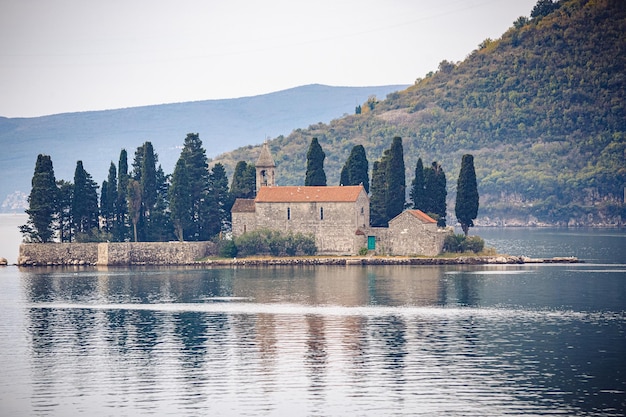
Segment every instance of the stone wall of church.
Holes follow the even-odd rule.
[[[257,228],[256,223],[256,212],[232,212],[232,233],[234,237],[240,236],[244,233],[253,231]]]
[[[365,221],[366,213],[361,213],[354,203],[338,202],[326,203],[313,202],[309,203],[256,203],[256,220],[257,228],[266,228],[286,232],[314,234],[319,254],[355,254],[358,249],[355,245],[355,234],[359,226]]]
[[[390,222],[389,227],[373,227],[362,229],[364,234],[359,241],[357,248],[367,247],[367,240],[368,236],[375,236],[375,250],[369,252],[379,255],[404,256],[434,256],[438,255],[442,252],[445,236],[451,232],[450,230],[437,228],[436,224],[425,224],[420,222],[409,214],[405,213],[394,219]]]
[[[408,212],[404,212],[389,223],[386,245],[391,255],[413,255],[436,256],[442,252],[445,236],[450,233],[448,230],[438,228],[436,223],[423,223],[418,220]]]

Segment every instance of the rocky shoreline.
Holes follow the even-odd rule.
[[[500,255],[502,256],[463,256],[450,258],[440,257],[427,258],[419,257],[322,257],[288,258],[261,258],[223,259],[202,261],[195,263],[200,265],[231,266],[265,266],[288,265],[434,265],[476,265],[497,264],[501,265],[514,264],[567,263],[583,263],[577,257],[560,257],[540,259],[518,256]]]
[[[429,258],[421,257],[356,257],[352,256],[338,257],[286,257],[282,258],[274,257],[251,258],[215,259],[180,263],[156,264],[145,262],[134,263],[130,266],[168,266],[245,267],[282,266],[335,265],[339,266],[352,265],[422,265],[426,266],[457,265],[506,265],[584,263],[576,257],[533,258],[523,256],[496,255],[498,256],[480,256],[436,257]],[[95,266],[96,263],[82,261],[73,263],[51,262],[44,263],[32,262],[25,262],[19,265],[26,267],[49,266]]]

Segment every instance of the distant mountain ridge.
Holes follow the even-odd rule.
[[[82,160],[86,169],[99,184],[106,178],[110,161],[117,163],[122,147],[128,151],[130,164],[136,148],[146,141],[151,141],[166,173],[171,173],[187,132],[199,133],[209,157],[243,146],[263,143],[266,138],[288,134],[294,129],[321,122],[326,123],[345,114],[354,113],[356,106],[372,96],[383,97],[392,92],[406,88],[406,85],[397,85],[366,87],[340,87],[312,84],[267,94],[249,97],[145,106],[121,109],[60,114],[30,118],[0,118],[0,212],[21,211],[15,200],[18,192],[28,194],[37,154],[42,153],[51,155],[57,179],[72,181],[77,160]]]

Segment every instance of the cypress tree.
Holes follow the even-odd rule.
[[[139,212],[139,217],[133,228],[137,228],[137,233],[139,241],[143,241],[150,240],[149,236],[153,234],[151,229],[153,226],[151,218],[157,198],[157,189],[156,166],[157,157],[152,146],[151,142],[148,141],[136,149],[133,165],[133,178],[140,183],[141,197],[141,204]]]
[[[440,166],[438,167],[440,168],[437,172],[438,196],[437,203],[438,213],[440,217],[438,221],[438,227],[446,227],[447,208],[447,204],[446,200],[447,196],[447,182],[446,175],[442,167]]]
[[[150,232],[147,238],[150,241],[167,241],[171,240],[175,237],[169,213],[168,200],[168,186],[169,176],[166,176],[160,164],[156,171],[157,196],[155,205],[150,214]]]
[[[424,169],[424,181],[425,185],[424,194],[425,209],[428,214],[433,215],[438,221],[438,225],[443,228],[446,224],[446,212],[447,208],[446,201],[447,194],[445,173],[439,163],[435,161],[430,167]]]
[[[349,169],[349,165],[351,162],[350,157],[351,159],[352,154],[351,153],[349,157],[346,161],[340,173],[340,185],[352,185],[350,181]]]
[[[137,225],[141,216],[142,195],[141,190],[141,186],[140,182],[134,179],[130,179],[128,183],[127,201],[128,205],[128,211],[133,227],[133,234],[134,242],[138,242],[138,230]]]
[[[374,162],[373,164],[371,189],[370,210],[370,225],[376,227],[382,227],[387,226],[386,207],[386,178],[385,180],[386,172],[385,161],[383,160]]]
[[[369,165],[363,145],[355,145],[352,150],[342,169],[341,173],[340,184],[343,185],[358,185],[362,184],[367,192],[369,192]]]
[[[61,242],[72,242],[72,224],[71,220],[72,212],[71,213],[73,194],[73,183],[63,180],[57,180],[57,187],[58,191],[57,194],[58,198],[57,202],[58,224],[57,229],[58,227],[59,237]]]
[[[430,215],[436,215],[435,200],[436,187],[436,183],[435,174],[432,166],[424,168],[423,174],[424,172],[424,190],[423,207],[423,211]]]
[[[462,162],[457,184],[457,192],[455,206],[455,214],[461,225],[462,229],[467,237],[469,228],[474,226],[473,221],[477,217],[479,205],[479,194],[478,194],[476,177],[473,159],[473,155],[469,154],[465,154],[462,158]]]
[[[245,173],[245,178],[244,183],[247,184],[245,189],[247,198],[254,198],[256,195],[256,168],[254,163],[248,163]]]
[[[398,215],[403,212],[406,199],[405,195],[406,191],[405,166],[404,161],[402,139],[399,137],[394,137],[388,154],[388,160],[385,167],[387,171],[386,174],[387,187],[386,192],[386,208],[387,222]]]
[[[153,207],[155,206],[157,197],[157,181],[156,168],[157,156],[155,153],[151,142],[145,142],[143,146],[143,157],[141,165],[141,184],[143,204],[145,209],[145,212],[149,214]]]
[[[108,223],[107,219],[108,219],[110,214],[107,209],[108,191],[108,181],[104,180],[101,185],[100,202],[100,217],[105,220],[104,227],[105,231],[108,231]]]
[[[410,197],[413,203],[413,208],[420,210],[425,212],[424,191],[424,169],[422,159],[418,158],[415,170],[415,175],[413,180],[411,189],[410,193]]]
[[[305,182],[305,186],[327,186],[325,171],[324,173],[324,164],[325,154],[320,145],[317,138],[313,138],[307,153],[307,162]]]
[[[177,162],[172,177],[170,186],[168,192],[171,219],[174,227],[174,232],[179,241],[184,241],[186,236],[191,227],[193,220],[192,215],[193,209],[193,205],[191,189],[189,182],[189,177],[184,159],[180,157]]]
[[[128,223],[127,216],[128,212],[127,207],[127,197],[129,176],[128,175],[128,167],[127,150],[121,149],[118,165],[118,182],[117,189],[116,212],[116,224],[114,234],[114,240],[121,242],[126,240],[128,236]]]
[[[25,211],[28,215],[28,221],[26,225],[20,226],[20,231],[32,241],[45,243],[51,241],[53,236],[53,223],[57,209],[57,189],[51,157],[47,155],[39,154],[36,163],[33,177],[31,182],[32,188],[28,198],[29,208]]]
[[[98,213],[99,211],[98,206],[97,185],[93,180],[90,174],[84,169],[82,161],[77,161],[74,177],[74,186],[72,204],[72,222],[76,238],[80,240],[88,240],[92,237],[93,232],[98,230]]]
[[[248,164],[244,161],[239,161],[236,166],[233,175],[230,191],[233,199],[238,198],[244,198],[249,199],[254,198],[256,185],[256,172],[254,164]]]
[[[101,212],[105,222],[106,232],[111,232],[115,229],[116,205],[118,196],[117,185],[117,170],[115,164],[111,162],[107,179],[106,191],[105,193],[104,184],[101,193]]]
[[[208,196],[206,204],[207,211],[201,240],[208,240],[218,234],[222,231],[230,228],[230,210],[232,206],[232,199],[228,189],[228,181],[224,167],[221,163],[217,163],[212,169],[209,178],[209,185]]]

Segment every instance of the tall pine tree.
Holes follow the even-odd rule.
[[[90,174],[84,169],[82,161],[78,160],[77,163],[74,176],[74,186],[72,202],[72,223],[76,240],[85,241],[91,240],[98,231],[99,224],[98,219],[99,210],[98,205],[97,185],[93,180]]]
[[[372,174],[372,181],[370,207],[370,222],[373,226],[386,227],[390,219],[394,218],[404,210],[406,185],[404,160],[402,142],[401,137],[394,137],[391,147],[383,152],[381,160],[374,163],[374,168]]]
[[[26,225],[20,226],[20,230],[26,238],[34,242],[50,242],[54,236],[53,223],[56,214],[57,188],[51,157],[47,155],[39,154],[36,163],[33,177],[31,182],[32,188],[28,198],[29,208],[25,211],[28,215],[28,221]]]
[[[135,153],[135,158],[133,162],[133,179],[139,183],[141,194],[141,203],[138,220],[134,225],[137,229],[137,233],[139,241],[144,241],[153,240],[149,237],[153,234],[152,228],[156,226],[153,224],[152,217],[157,199],[157,179],[156,168],[157,156],[150,141],[148,141],[138,147]]]
[[[209,175],[207,156],[198,134],[189,133],[185,139],[183,149],[179,158],[184,164],[184,174],[187,178],[187,184],[183,185],[176,176],[176,169],[171,183],[175,191],[169,195],[171,206],[175,206],[176,210],[172,209],[172,220],[178,224],[177,228],[182,227],[182,234],[178,228],[177,237],[196,241],[206,237],[206,216],[208,212],[206,205],[208,197]],[[181,187],[185,187],[184,196],[180,194]],[[191,204],[190,213],[187,212],[187,203]],[[191,224],[186,220],[190,214]],[[183,198],[181,202],[174,201],[179,198]],[[187,200],[187,190],[189,195],[189,200]]]
[[[107,219],[110,216],[107,210],[108,188],[108,181],[104,180],[101,185],[100,200],[100,218],[104,220],[103,229],[108,232],[109,229]]]
[[[118,190],[117,192],[117,170],[115,164],[111,162],[106,183],[106,191],[103,181],[103,186],[101,192],[101,215],[103,218],[106,232],[113,232],[115,228],[116,208]]]
[[[426,212],[436,218],[439,226],[443,228],[446,224],[446,216],[447,204],[446,206],[447,189],[445,172],[439,163],[435,161],[430,167],[424,169],[424,181],[425,185],[424,190],[424,205]]]
[[[479,205],[479,196],[477,186],[473,155],[469,154],[465,154],[462,158],[462,162],[457,184],[457,191],[455,207],[455,214],[461,225],[462,229],[467,237],[469,228],[474,226],[473,220],[477,217]]]
[[[327,184],[324,168],[324,164],[325,154],[320,145],[317,138],[313,138],[307,153],[307,162],[305,182],[305,186],[326,186]]]
[[[158,157],[154,151],[152,143],[148,141],[143,144],[143,158],[141,166],[141,183],[144,211],[149,215],[150,211],[154,208],[157,198],[157,165],[156,165]]]
[[[229,230],[231,225],[230,214],[230,210],[232,206],[232,201],[228,186],[228,181],[224,167],[221,163],[217,163],[212,169],[209,178],[209,187],[206,204],[207,211],[203,231],[202,240],[208,240],[217,235],[224,230]]]
[[[388,159],[385,167],[387,171],[386,176],[387,185],[386,196],[386,208],[387,222],[401,213],[404,209],[406,198],[406,182],[402,140],[400,137],[394,137],[388,155]]]
[[[149,233],[147,237],[149,241],[170,241],[175,237],[169,212],[168,199],[169,176],[165,174],[160,164],[156,172],[157,194],[156,202],[150,214],[150,219],[151,225]]]
[[[113,237],[115,241],[122,242],[129,238],[129,228],[128,213],[127,198],[129,177],[128,172],[128,159],[126,150],[122,149],[120,153],[118,165],[118,173],[117,198],[115,208],[116,215],[114,233]]]
[[[369,193],[369,165],[363,145],[355,145],[352,150],[342,169],[340,177],[340,185],[358,185],[362,184],[367,192]]]
[[[193,223],[193,208],[192,193],[189,180],[189,175],[187,170],[187,166],[182,156],[177,162],[172,177],[170,186],[168,192],[171,219],[174,227],[174,232],[178,240],[182,242],[187,238]]]
[[[57,187],[58,190],[57,195],[57,203],[58,223],[57,228],[59,235],[59,240],[63,243],[68,242],[72,242],[72,214],[73,184],[70,182],[63,180],[57,180]]]
[[[380,161],[376,161],[373,163],[371,188],[370,211],[370,225],[376,227],[383,227],[387,226],[386,203],[386,162],[384,158]]]
[[[410,197],[413,203],[413,208],[426,212],[424,198],[424,169],[422,159],[418,158],[415,170],[415,175],[412,184],[410,193]]]
[[[235,167],[231,184],[230,192],[233,199],[240,198],[250,199],[254,198],[256,190],[256,172],[254,164],[248,164],[244,161],[239,161]]]
[[[138,224],[141,216],[142,198],[141,186],[140,182],[134,179],[130,179],[128,183],[127,199],[128,209],[129,216],[133,227],[133,241],[138,243]]]

